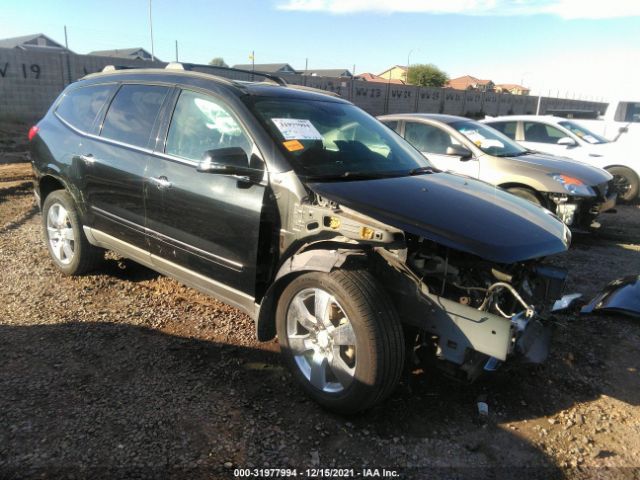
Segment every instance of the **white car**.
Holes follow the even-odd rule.
[[[623,100],[609,103],[604,114],[596,119],[576,119],[575,121],[586,128],[612,141],[616,141],[622,143],[631,143],[640,144],[640,101],[621,101]]]
[[[515,115],[514,116],[488,117],[482,121],[506,135],[528,149],[565,157],[590,164],[608,170],[614,177],[614,183],[617,190],[619,200],[626,202],[634,201],[638,196],[639,190],[640,164],[630,153],[628,145],[610,141],[603,137],[588,130],[574,120],[555,116]]]

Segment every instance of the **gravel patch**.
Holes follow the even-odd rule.
[[[280,363],[277,342],[256,343],[252,320],[240,312],[125,259],[108,254],[103,270],[77,279],[60,275],[48,258],[41,234],[41,219],[26,177],[3,176],[14,179],[0,186],[0,478],[230,478],[234,467],[308,468],[312,467],[403,468],[403,478],[629,478],[638,478],[640,466],[640,322],[623,317],[559,315],[551,359],[542,366],[506,370],[471,385],[461,385],[432,372],[415,371],[386,402],[365,414],[349,418],[332,415],[305,398]],[[553,261],[571,269],[569,290],[593,295],[612,279],[640,272],[640,219],[638,206],[625,206],[606,218],[605,228],[627,236],[625,241],[612,240],[605,235],[576,238],[572,250]],[[482,400],[490,407],[487,417],[477,415],[477,402]]]

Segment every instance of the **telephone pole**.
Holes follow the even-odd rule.
[[[153,32],[152,17],[152,0],[149,0],[149,21],[150,31],[151,49],[151,53],[152,61],[155,61],[154,48]]]

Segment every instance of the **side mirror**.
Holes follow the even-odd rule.
[[[578,145],[577,144],[577,142],[573,139],[567,136],[560,138],[557,142],[558,145],[565,146],[569,147]]]
[[[621,134],[628,133],[628,128],[629,127],[623,126],[619,128],[619,133]]]
[[[468,149],[460,145],[452,145],[447,148],[445,154],[451,156],[456,156],[460,157],[460,161],[469,161],[472,157],[472,152]]]
[[[249,164],[249,158],[244,150],[239,147],[229,147],[206,151],[203,156],[203,160],[200,161],[197,167],[197,171],[203,173],[207,173],[229,175],[243,177],[252,182],[259,182],[263,176],[263,170],[254,166]]]

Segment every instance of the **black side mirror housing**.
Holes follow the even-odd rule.
[[[459,145],[450,145],[446,150],[445,154],[447,155],[460,157],[460,161],[467,161],[471,159],[473,155],[471,151],[463,146]]]
[[[203,173],[207,173],[229,175],[237,176],[255,183],[262,180],[264,170],[258,165],[250,165],[247,153],[241,147],[229,147],[212,150],[209,150],[204,153],[203,158],[199,163],[197,167],[197,171]]]

